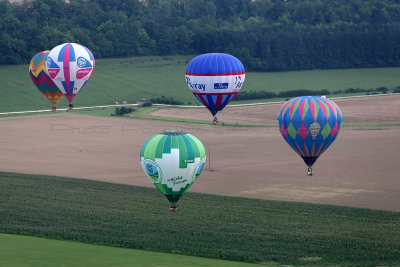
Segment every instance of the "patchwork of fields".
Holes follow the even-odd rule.
[[[337,140],[320,158],[314,166],[314,174],[311,178],[305,175],[306,167],[298,155],[284,142],[274,121],[281,104],[272,104],[253,107],[231,107],[219,115],[221,121],[235,122],[250,121],[256,124],[262,122],[265,127],[215,127],[211,125],[187,124],[154,120],[140,120],[125,118],[91,116],[64,112],[41,116],[0,118],[0,131],[1,141],[0,169],[4,171],[84,178],[110,182],[152,187],[153,185],[146,178],[141,167],[138,156],[143,143],[151,136],[166,129],[181,129],[198,137],[204,144],[208,153],[208,161],[204,172],[198,181],[191,187],[190,191],[232,196],[308,202],[400,211],[400,182],[398,175],[397,155],[400,148],[400,143],[395,141],[400,132],[400,127],[396,126],[400,121],[400,95],[336,100],[342,108],[344,119],[344,126]],[[212,118],[202,110],[163,109],[155,112],[158,116],[186,114],[195,118],[197,113],[203,112],[205,118]]]
[[[400,189],[398,154],[400,143],[396,141],[400,133],[400,94],[335,100],[343,112],[344,126],[337,140],[315,164],[313,177],[306,176],[306,166],[284,141],[277,126],[276,117],[282,103],[235,107],[231,105],[217,115],[222,125],[215,126],[203,123],[212,119],[208,111],[203,109],[161,108],[147,114],[146,119],[94,116],[89,112],[60,112],[38,116],[0,116],[0,232],[147,250],[169,252],[171,261],[187,262],[173,254],[181,254],[229,260],[271,264],[368,266],[373,265],[400,265],[400,237],[399,233]],[[116,60],[99,61],[97,75],[77,99],[76,105],[109,104],[110,100],[135,100],[152,97],[147,87],[151,83],[157,95],[176,96],[176,90],[184,91],[177,100],[195,102],[184,82],[177,82],[183,74],[188,58],[182,57],[171,60],[158,58]],[[179,211],[175,214],[169,214],[167,202],[145,176],[139,162],[139,153],[142,145],[151,136],[166,129],[181,129],[198,137],[204,144],[208,153],[204,172],[179,203]],[[331,89],[345,89],[349,87],[397,87],[398,68],[384,70],[388,77],[377,69],[363,74],[349,82],[342,78],[359,70],[340,70],[284,73],[293,78],[285,84],[281,73],[267,74],[250,73],[247,77],[250,90],[265,90],[264,86],[281,90],[291,87],[297,76],[298,88],[322,89],[322,77],[332,76],[332,81],[342,80],[343,84]],[[4,80],[11,93],[0,99],[0,111],[28,110],[49,105],[29,81],[16,78],[8,71],[27,72],[22,66],[0,67],[0,77],[11,77]],[[195,258],[189,260],[187,266],[222,266],[222,262],[201,262]],[[27,256],[26,261],[13,262],[13,257],[0,259],[0,265],[9,266],[34,261]],[[156,69],[163,78],[153,83],[154,75],[149,75],[149,69]],[[122,77],[111,77],[107,71],[110,66],[118,70]],[[0,235],[0,248],[5,248],[8,236]],[[132,71],[140,76],[121,82]],[[22,93],[29,85],[33,91],[26,94]],[[171,91],[165,92],[165,84],[170,84]],[[115,264],[116,257],[104,260]],[[105,92],[94,95],[98,87]],[[107,114],[103,109],[95,115]],[[128,255],[126,259],[143,256]],[[142,263],[158,265],[157,261]],[[125,88],[115,89],[115,83]],[[378,83],[373,85],[367,76]],[[99,266],[95,261],[87,265]],[[15,248],[21,247],[21,243],[16,242]]]

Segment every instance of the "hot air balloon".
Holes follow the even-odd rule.
[[[185,76],[188,87],[200,102],[206,106],[214,117],[214,125],[219,121],[216,117],[217,112],[222,110],[234,97],[240,91],[245,79],[245,70],[243,64],[235,57],[231,55],[222,53],[210,53],[206,54],[200,55],[190,61],[186,69]]]
[[[60,90],[65,96],[70,104],[70,110],[72,107],[72,101],[91,77],[94,69],[95,61],[93,55],[89,49],[79,44],[73,43],[64,43],[53,48],[48,55],[46,67],[49,75]]]
[[[201,141],[193,135],[181,131],[171,130],[160,133],[153,136],[146,141],[142,148],[140,155],[141,164],[144,171],[149,179],[171,203],[170,211],[177,211],[176,204],[180,198],[198,178],[204,166],[206,159],[206,151]]]
[[[56,106],[58,102],[59,102],[63,95],[61,92],[52,80],[48,74],[46,67],[46,62],[48,55],[50,51],[43,51],[35,54],[30,62],[29,69],[30,76],[32,80],[35,85],[39,90],[48,100],[52,105],[52,111],[56,111]]]
[[[332,101],[324,97],[312,96],[302,96],[290,100],[285,103],[278,114],[278,120],[281,134],[286,141],[292,148],[296,152],[301,156],[308,167],[308,175],[312,176],[312,167],[318,158],[332,143],[337,137],[340,131],[342,124],[342,114],[338,106]]]

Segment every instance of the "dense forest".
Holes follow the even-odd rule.
[[[156,55],[199,54],[209,52],[223,52],[233,54],[243,62],[247,70],[265,71],[363,67],[400,66],[400,0],[71,0],[67,3],[61,0],[37,0],[12,3],[5,0],[0,0],[0,65],[28,63],[33,55],[39,51],[48,50],[63,42],[76,42],[87,46],[94,54],[96,58]]]

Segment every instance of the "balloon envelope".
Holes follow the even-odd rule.
[[[70,103],[83,87],[90,78],[93,72],[95,61],[93,55],[88,48],[76,43],[64,43],[53,48],[48,55],[46,67],[51,78]]]
[[[243,64],[235,57],[231,55],[222,53],[210,53],[197,56],[189,62],[185,72],[186,82],[189,88],[199,101],[205,105],[214,116],[226,106],[240,90],[245,80],[245,70]]]
[[[57,87],[48,74],[46,67],[46,62],[48,55],[50,51],[43,51],[35,54],[30,62],[29,69],[30,76],[32,80],[35,85],[39,90],[48,100],[53,106],[56,106],[58,102],[59,102],[63,95],[61,91]]]
[[[143,146],[140,154],[141,164],[144,171],[149,179],[166,197],[172,204],[176,203],[180,198],[195,181],[199,176],[202,170],[206,160],[206,152],[204,147],[200,140],[194,136],[180,131],[164,131],[149,138]]]
[[[313,96],[302,96],[290,100],[285,103],[278,114],[278,120],[281,134],[286,141],[303,159],[310,169],[317,159],[332,143],[337,137],[340,131],[342,124],[342,114],[338,106],[332,101],[323,97]]]

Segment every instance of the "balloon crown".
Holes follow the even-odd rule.
[[[165,130],[160,134],[169,135],[179,135],[186,134],[186,133],[180,130]]]

